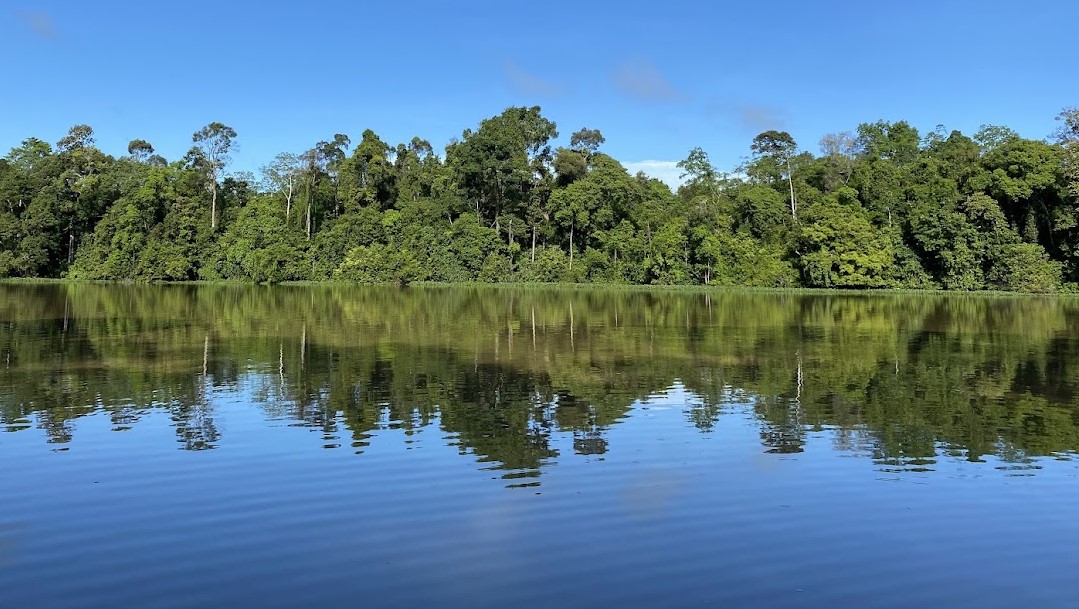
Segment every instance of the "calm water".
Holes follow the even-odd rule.
[[[7,285],[0,287],[0,602],[2,607],[639,607],[1074,607],[1079,590],[1079,299],[626,292],[573,290],[59,286]]]

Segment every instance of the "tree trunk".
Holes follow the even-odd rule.
[[[531,256],[531,260],[534,264],[535,260],[536,241],[537,233],[536,226],[533,224],[532,231],[532,237]]]
[[[508,255],[510,263],[510,270],[513,271],[513,253],[512,249],[513,237],[513,229],[512,220],[508,224],[508,242],[507,246],[508,250]]]
[[[573,246],[574,228],[571,223],[570,239],[569,248],[569,269],[572,270],[573,254]]]
[[[74,213],[74,210],[69,218],[68,231],[68,251],[67,260],[69,267],[73,260],[75,237],[74,222],[75,220]],[[81,207],[81,197],[76,194],[76,210]]]
[[[292,197],[293,199],[293,179],[290,175],[288,182],[288,192],[286,200],[286,220],[288,220],[290,216]]]
[[[792,219],[797,220],[796,213],[797,207],[793,185],[792,173],[790,163],[789,156],[786,161],[788,172],[788,179],[790,190],[790,206],[792,214]]]
[[[74,231],[74,218],[69,218],[68,233],[68,249],[67,260],[69,267],[71,264],[73,259],[75,238]]]
[[[217,214],[216,204],[217,194],[217,187],[216,176],[212,176],[211,192],[212,196],[211,215],[211,231],[216,230]]]
[[[341,204],[339,196],[339,182],[337,178],[337,172],[336,170],[332,173],[331,179],[334,185],[334,218],[339,217],[340,213]]]
[[[312,206],[311,195],[311,183],[312,179],[307,182],[306,221],[306,236],[309,241],[311,237],[311,210]]]

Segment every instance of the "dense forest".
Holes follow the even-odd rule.
[[[78,124],[54,146],[31,137],[0,160],[0,277],[39,277],[136,281],[235,280],[265,283],[335,280],[365,283],[456,282],[590,282],[771,287],[985,289],[1043,292],[1075,289],[1079,276],[1079,108],[1061,112],[1059,133],[1050,141],[1026,139],[1006,127],[985,126],[972,136],[940,128],[924,135],[905,122],[860,124],[855,131],[825,135],[817,155],[802,149],[786,131],[766,131],[751,139],[747,161],[733,174],[719,171],[699,147],[679,163],[685,181],[676,193],[657,179],[632,174],[604,151],[601,131],[585,128],[572,133],[566,146],[556,148],[557,126],[536,107],[512,107],[464,132],[440,154],[420,137],[393,147],[367,129],[357,143],[340,133],[300,154],[280,153],[256,176],[228,171],[237,132],[225,124],[212,123],[193,134],[193,147],[182,159],[166,160],[146,140],[131,141],[125,156],[113,157],[95,147],[92,127]]]

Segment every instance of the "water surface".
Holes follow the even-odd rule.
[[[1078,594],[1079,474],[1079,300],[1028,297],[697,293],[558,289],[35,285],[0,285],[0,606],[9,607],[375,606],[380,607],[645,607],[762,606],[766,607],[1073,606]]]

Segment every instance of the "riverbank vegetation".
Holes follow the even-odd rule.
[[[558,127],[535,107],[512,107],[464,132],[441,153],[420,137],[392,146],[369,129],[356,140],[338,133],[300,153],[280,153],[256,175],[229,172],[229,154],[239,135],[227,125],[213,122],[193,134],[191,150],[181,159],[162,159],[148,141],[132,140],[125,155],[111,156],[95,147],[92,127],[77,124],[55,146],[31,137],[0,160],[0,277],[41,277],[140,281],[233,280],[268,283],[335,280],[364,283],[457,282],[547,282],[839,288],[893,288],[1051,292],[1075,287],[1079,272],[1079,109],[1064,110],[1058,135],[1048,141],[1025,139],[1006,127],[986,126],[971,136],[941,128],[924,135],[905,122],[876,122],[821,138],[818,155],[803,149],[787,132],[767,131],[751,139],[747,161],[734,175],[719,171],[699,147],[679,163],[685,183],[675,192],[657,179],[631,174],[603,150],[604,138],[599,130],[582,128],[557,147]]]

